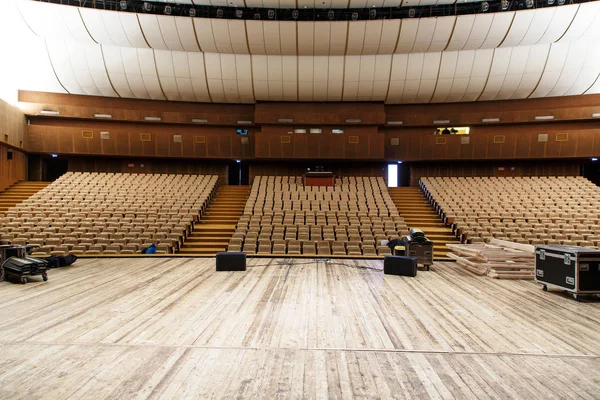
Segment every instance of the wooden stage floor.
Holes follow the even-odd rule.
[[[579,303],[558,292],[544,292],[532,281],[502,281],[470,275],[453,263],[436,263],[429,272],[420,271],[416,279],[382,275],[380,260],[334,260],[330,263],[301,259],[289,267],[282,259],[250,259],[247,272],[215,272],[214,259],[84,259],[68,268],[50,271],[50,281],[19,284],[0,282],[0,399],[58,399],[233,398],[296,399],[407,398],[598,399],[600,395],[600,300]]]

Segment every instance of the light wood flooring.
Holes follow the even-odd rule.
[[[235,398],[296,399],[407,398],[598,399],[600,395],[600,300],[594,299],[579,303],[558,292],[544,292],[532,281],[504,281],[470,275],[454,263],[436,263],[429,272],[420,271],[415,279],[381,274],[382,260],[333,260],[329,263],[300,259],[291,265],[284,259],[249,259],[247,272],[216,272],[214,259],[80,259],[71,267],[49,271],[49,281],[23,285],[0,282],[0,399],[56,399]]]

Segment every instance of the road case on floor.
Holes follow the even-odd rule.
[[[48,280],[47,269],[48,264],[45,260],[28,257],[20,258],[16,257],[12,257],[2,262],[2,275],[5,280],[15,280],[26,284],[28,280],[31,276],[41,275],[44,282]]]
[[[578,301],[581,294],[600,294],[600,250],[597,250],[575,246],[555,245],[536,246],[535,271],[535,278],[537,282],[543,285],[544,292],[548,290],[548,285],[554,286],[572,293],[574,298]]]
[[[417,263],[424,266],[427,271],[433,263],[433,247],[434,243],[429,240],[424,236],[419,235],[417,236],[410,235],[402,238],[402,244],[405,248],[404,255],[408,257],[416,257]]]

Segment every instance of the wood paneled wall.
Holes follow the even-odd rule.
[[[27,156],[25,152],[21,150],[25,144],[25,132],[26,120],[24,115],[20,110],[1,100],[0,101],[0,191],[5,189],[19,180],[27,180]],[[8,160],[8,152],[12,153],[12,159]]]
[[[418,182],[421,177],[467,177],[480,176],[484,177],[517,176],[576,176],[580,175],[581,169],[581,162],[577,161],[547,161],[506,161],[484,162],[476,162],[462,163],[458,162],[444,163],[414,163],[410,165],[411,179],[411,186],[417,186]]]
[[[68,156],[69,171],[78,172],[110,172],[133,173],[147,173],[154,174],[158,173],[183,174],[219,175],[221,183],[227,183],[227,163],[222,161],[215,160],[210,162],[195,160],[183,160],[131,157],[133,158],[109,157],[80,157]]]
[[[46,153],[135,156],[189,158],[208,158],[245,159],[254,157],[254,135],[242,136],[236,134],[233,127],[174,125],[70,120],[63,119],[32,117],[27,132],[29,139],[29,148],[31,152]],[[110,139],[101,139],[101,132],[109,132]],[[85,138],[82,131],[91,131],[91,138]],[[174,142],[174,135],[181,135],[181,142]],[[149,141],[142,141],[142,134],[148,134]],[[242,138],[248,138],[248,144],[242,144]]]
[[[354,103],[350,102],[342,103],[292,103],[280,102],[278,103],[257,103],[255,107],[255,119],[256,123],[267,124],[278,124],[280,119],[294,119],[293,124],[316,124],[318,128],[323,124],[329,124],[348,125],[347,120],[360,120],[360,122],[356,121],[349,124],[376,125],[380,125],[385,123],[385,111],[383,103]]]
[[[23,152],[6,145],[0,144],[0,191],[4,190],[19,180],[27,180],[27,155]],[[12,160],[8,160],[7,153],[12,152]]]
[[[580,158],[600,155],[600,121],[583,122],[526,124],[495,126],[480,126],[472,127],[470,135],[433,135],[432,128],[420,127],[395,129],[385,128],[385,159],[409,161],[438,160],[528,159],[559,158]],[[539,134],[547,134],[547,142],[538,142]],[[400,143],[397,147],[391,145],[391,138],[398,138]],[[464,145],[461,140],[468,137],[469,143]],[[436,144],[436,140],[445,140],[445,144]]]
[[[323,128],[322,134],[288,134],[292,128],[278,125],[265,125],[256,136],[256,142],[255,157],[265,159],[271,158],[284,159],[339,159],[382,160],[384,153],[384,135],[380,134],[376,126],[354,127],[344,127],[344,134],[330,134],[331,128]]]
[[[237,125],[237,121],[252,121],[254,117],[254,105],[216,104],[180,102],[126,99],[98,97],[94,96],[75,95],[37,92],[19,91],[19,102],[27,115],[38,115],[42,108],[60,112],[59,119],[67,118],[94,119],[94,114],[108,114],[112,116],[112,120],[137,122],[143,121],[145,117],[161,117],[161,123],[192,123],[192,119],[207,119],[211,125]]]
[[[466,103],[431,104],[411,105],[389,105],[385,106],[386,121],[402,121],[402,126],[434,126],[433,120],[450,120],[450,126],[468,126],[482,124],[482,118],[500,118],[499,124],[530,123],[536,123],[535,116],[553,115],[555,121],[584,120],[592,119],[592,113],[600,113],[600,94],[595,95],[575,96],[517,100],[489,101]]]
[[[256,176],[303,176],[308,168],[314,171],[316,166],[323,166],[325,171],[332,172],[337,176],[377,176],[386,177],[386,164],[379,162],[356,162],[352,163],[344,162],[325,162],[311,161],[299,162],[295,161],[282,163],[273,161],[269,162],[252,162],[249,167],[250,181]]]
[[[0,101],[0,142],[8,144],[16,148],[24,148],[26,144],[26,137],[25,133],[26,119],[24,114],[17,108],[1,100]]]

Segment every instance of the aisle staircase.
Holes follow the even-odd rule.
[[[400,214],[405,220],[409,228],[417,228],[423,230],[428,239],[434,242],[434,260],[451,260],[445,255],[450,251],[446,245],[450,243],[460,243],[450,228],[444,225],[440,217],[435,211],[420,188],[416,187],[402,187],[398,188],[389,188],[390,194]]]
[[[52,182],[19,181],[0,193],[0,213],[5,213],[10,208],[20,203],[50,184]]]
[[[228,186],[224,185],[218,187],[215,195],[202,217],[202,219],[196,224],[192,233],[185,241],[178,253],[193,256],[213,256],[218,252],[225,251],[229,241],[233,234],[237,223],[241,216],[250,191],[250,186]]]

